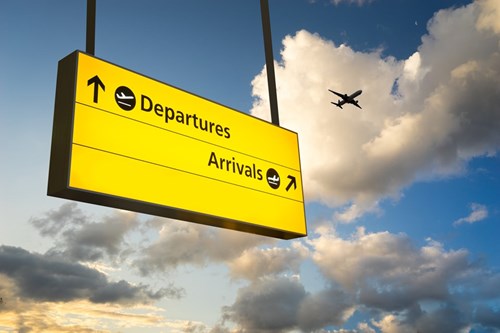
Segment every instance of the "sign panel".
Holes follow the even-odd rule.
[[[78,51],[59,61],[48,191],[49,195],[248,232],[286,239],[307,235],[297,134],[259,119]]]

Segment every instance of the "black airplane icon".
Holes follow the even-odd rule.
[[[329,91],[342,98],[342,100],[338,100],[338,103],[332,102],[331,103],[342,109],[342,105],[347,104],[352,104],[356,106],[361,109],[361,107],[355,99],[357,96],[361,95],[362,91],[363,90],[359,90],[355,92],[350,95],[344,94],[339,93],[332,90],[328,89]]]

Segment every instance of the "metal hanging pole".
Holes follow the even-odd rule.
[[[96,0],[87,0],[87,13],[86,36],[86,53],[91,55],[95,55],[95,35],[96,13]]]
[[[275,79],[274,62],[272,44],[272,37],[270,24],[270,20],[268,0],[260,0],[262,22],[264,41],[266,64],[268,82],[269,98],[270,99],[271,117],[272,123],[279,126],[278,101],[277,103],[276,83]]]

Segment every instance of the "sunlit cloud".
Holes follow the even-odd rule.
[[[174,299],[182,297],[182,290],[171,286],[154,291],[147,286],[142,284],[134,285],[124,280],[112,281],[105,275],[96,270],[63,258],[53,256],[49,254],[43,255],[32,253],[20,248],[5,246],[0,246],[0,275],[14,284],[19,297],[41,302],[47,301],[60,302],[66,302],[83,299],[97,304],[102,303],[112,303],[132,305],[142,303],[151,303],[165,297]]]
[[[304,30],[284,38],[280,62],[275,65],[281,124],[299,133],[304,189],[307,200],[317,201],[334,208],[343,207],[337,216],[339,221],[346,222],[358,219],[365,212],[375,212],[382,199],[399,197],[404,188],[417,181],[461,175],[467,171],[467,162],[476,157],[494,155],[500,149],[500,115],[499,111],[500,61],[498,25],[498,1],[484,0],[462,7],[437,12],[428,24],[428,34],[422,37],[422,43],[414,54],[407,59],[398,59],[383,56],[381,52],[361,52],[344,45],[338,45],[315,34]],[[252,114],[265,119],[269,119],[266,72],[262,71],[253,81],[253,93],[255,97]],[[336,98],[327,89],[350,93],[362,88],[363,94],[359,97],[363,110],[346,107],[342,111],[329,103]]]
[[[185,332],[186,328],[193,326],[197,322],[177,320],[170,320],[166,318],[164,309],[152,306],[141,306],[125,307],[115,304],[97,304],[86,301],[56,302],[41,302],[35,303],[28,301],[21,302],[17,301],[17,307],[1,311],[0,322],[0,328],[4,327],[9,330],[18,331],[25,329],[32,332],[115,332],[117,328],[127,328],[144,329],[149,328],[166,329],[170,332]],[[12,302],[8,298],[7,303]]]
[[[298,273],[302,262],[309,254],[308,249],[298,242],[294,242],[290,247],[282,248],[275,247],[271,248],[254,248],[246,250],[238,257],[228,263],[230,273],[233,278],[243,278],[251,280],[255,280],[265,276],[276,276],[285,273]]]

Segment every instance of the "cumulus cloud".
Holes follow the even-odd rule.
[[[403,188],[415,181],[459,174],[464,172],[467,161],[475,157],[496,154],[500,146],[500,42],[498,30],[498,1],[484,0],[459,8],[439,11],[428,24],[428,34],[422,38],[422,43],[413,56],[402,60],[382,56],[380,52],[367,53],[354,50],[345,45],[337,45],[305,30],[284,38],[280,64],[275,64],[281,124],[299,133],[304,189],[307,200],[317,200],[333,207],[351,204],[340,217],[346,222],[357,218],[367,211],[376,211],[379,201],[388,197],[398,197]],[[253,80],[253,93],[256,98],[251,113],[259,117],[269,119],[266,76],[264,71]],[[328,92],[328,88],[350,93],[358,89],[364,89],[360,99],[363,110],[346,108],[342,110],[332,107],[330,101],[335,97]]]
[[[338,237],[333,233],[327,232],[310,242],[314,249],[313,259],[326,277],[347,289],[359,292],[359,299],[363,304],[388,311],[404,309],[423,299],[446,300],[448,296],[448,284],[462,273],[470,268],[468,260],[468,253],[463,250],[445,252],[440,244],[430,240],[428,245],[420,249],[413,248],[409,238],[403,234],[396,235],[386,232],[367,234],[361,227],[351,239],[343,239]]]
[[[284,277],[268,278],[252,282],[249,286],[240,289],[234,304],[223,309],[225,319],[236,323],[243,332],[285,332],[297,329],[307,332],[316,330],[328,325],[338,325],[344,322],[352,313],[352,302],[348,295],[339,290],[328,290],[319,294],[310,294],[306,292],[303,285],[297,280]]]
[[[335,285],[339,285],[356,299],[356,306],[378,311],[382,315],[375,325],[383,332],[413,332],[417,330],[424,332],[458,332],[469,325],[492,324],[487,322],[491,317],[486,315],[474,317],[472,309],[474,305],[471,300],[485,307],[484,315],[492,311],[490,300],[499,300],[500,273],[491,271],[478,263],[472,262],[467,250],[445,250],[442,244],[431,240],[421,248],[415,247],[405,234],[392,234],[387,232],[367,233],[361,228],[348,239],[341,238],[331,229],[318,229],[318,237],[310,241],[313,253],[312,257],[326,279]]]
[[[248,285],[240,289],[233,304],[222,309],[223,325],[217,325],[217,331],[224,332],[232,331],[261,333],[296,332],[365,333],[448,332],[459,333],[474,328],[485,328],[492,331],[499,330],[496,305],[500,299],[500,272],[490,270],[481,263],[472,261],[467,250],[446,250],[442,244],[430,239],[421,247],[415,245],[407,235],[384,232],[369,233],[362,228],[348,238],[340,237],[331,227],[320,227],[310,237],[306,244],[308,248],[305,254],[295,254],[304,260],[311,259],[325,278],[324,288],[311,293],[301,281],[299,275],[290,276],[280,263],[280,269],[263,270],[260,279],[253,275]],[[370,315],[370,322],[360,322],[356,329],[347,330],[338,328],[354,317],[355,313]],[[262,262],[272,262],[268,257],[286,258],[285,252],[261,250]],[[248,260],[256,262],[257,271],[260,267],[257,250],[252,250]],[[237,325],[234,329],[230,329],[229,323]]]
[[[20,248],[5,246],[0,246],[0,274],[8,278],[20,297],[37,301],[64,302],[81,299],[96,303],[117,303],[126,304],[149,303],[165,297],[178,298],[182,295],[182,291],[175,288],[163,288],[153,292],[145,285],[133,285],[123,280],[116,282],[111,282],[104,274],[80,264],[59,258],[55,258],[49,255],[43,255],[32,253]]]
[[[240,289],[234,304],[224,309],[224,317],[238,324],[245,332],[249,331],[262,332],[266,331],[279,332],[292,329],[297,326],[297,312],[300,304],[306,296],[306,292],[303,286],[297,281],[285,278],[279,278],[277,279],[268,279],[258,281],[244,288]]]
[[[466,217],[464,217],[457,220],[453,223],[455,226],[466,223],[471,224],[481,221],[487,218],[488,216],[488,210],[486,206],[477,203],[473,203],[470,205],[471,213]]]

